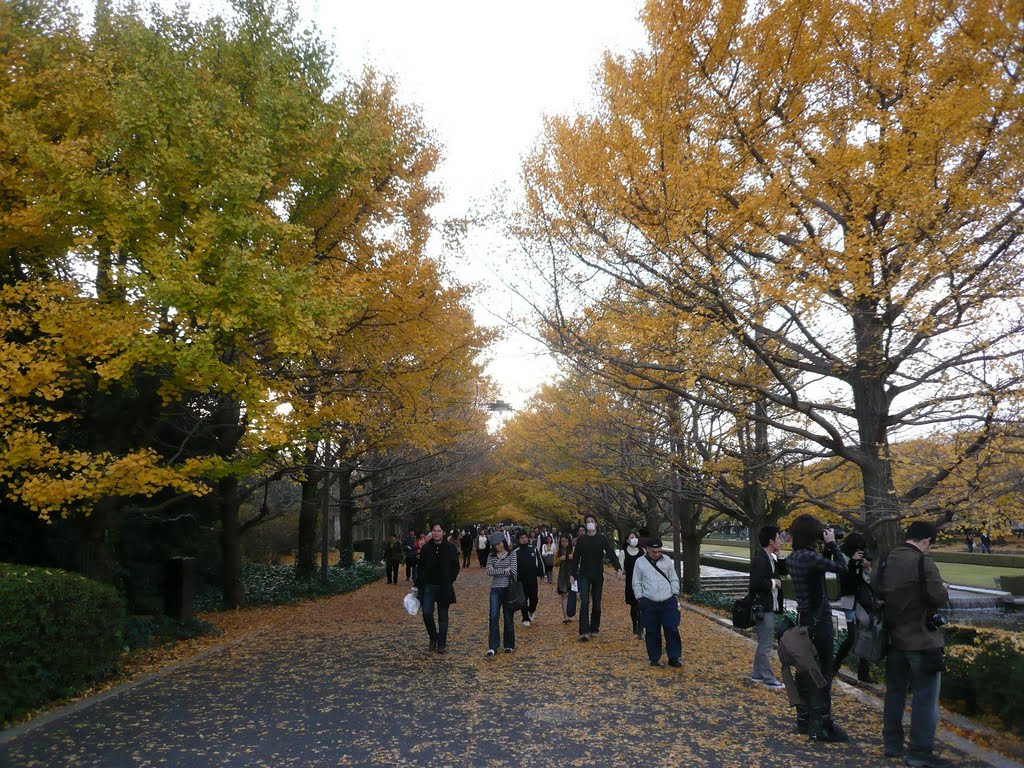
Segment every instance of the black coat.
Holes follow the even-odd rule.
[[[776,606],[771,605],[772,580],[786,574],[786,565],[784,559],[777,559],[774,568],[771,559],[762,547],[758,549],[751,558],[751,566],[749,582],[749,589],[754,598],[754,602],[766,611],[783,612],[783,596],[782,589],[778,589],[778,601]]]
[[[416,586],[421,596],[427,583],[435,583],[448,588],[439,590],[437,598],[437,604],[448,605],[456,603],[456,598],[453,586],[460,569],[460,554],[456,547],[444,540],[436,544],[432,539],[427,541],[422,547],[419,554],[419,568]],[[430,578],[433,573],[435,579]]]

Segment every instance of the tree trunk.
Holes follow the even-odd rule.
[[[244,599],[244,592],[241,580],[241,545],[238,518],[238,481],[236,477],[230,476],[220,480],[218,486],[221,534],[223,593],[223,601],[226,608],[238,608]]]
[[[296,579],[307,580],[313,578],[315,567],[315,554],[320,500],[319,485],[324,474],[307,466],[304,480],[300,483],[301,496],[298,532],[298,543],[295,570]]]
[[[852,382],[855,416],[858,427],[858,463],[862,473],[866,535],[879,554],[883,554],[898,544],[901,525],[901,510],[892,479],[891,455],[888,439],[889,399],[877,361],[884,359],[879,327],[869,312],[854,316],[854,326],[858,347],[858,360],[856,376]]]
[[[111,540],[118,528],[112,523],[119,507],[115,499],[107,497],[96,503],[90,515],[83,521],[81,547],[81,563],[82,573],[88,578],[108,584],[114,583],[115,559]]]
[[[700,590],[700,549],[702,536],[699,525],[701,507],[697,502],[686,501],[681,504],[680,527],[680,534],[682,558],[681,592],[688,594],[693,594]]]
[[[355,502],[353,495],[351,467],[347,467],[348,471],[339,471],[337,484],[339,497],[338,505],[340,529],[338,542],[339,556],[339,567],[348,568],[353,562],[353,541],[352,530],[355,513]]]

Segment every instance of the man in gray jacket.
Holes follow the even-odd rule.
[[[883,718],[883,738],[886,757],[902,756],[904,739],[903,716],[908,687],[912,695],[911,723],[905,765],[926,768],[943,768],[952,764],[933,753],[934,738],[939,716],[939,695],[944,646],[943,633],[932,620],[936,610],[948,602],[948,590],[935,564],[927,555],[936,534],[935,525],[922,521],[915,521],[908,526],[905,544],[892,550],[880,566],[873,585],[884,601],[885,618],[889,630],[890,644],[886,666],[886,687]]]
[[[665,637],[665,648],[670,666],[681,667],[681,641],[679,633],[680,614],[678,601],[679,581],[671,559],[662,555],[662,541],[653,538],[646,546],[646,555],[637,559],[633,572],[633,588],[641,614],[641,621],[644,627],[647,652],[652,667],[661,666],[662,644],[662,630]]]

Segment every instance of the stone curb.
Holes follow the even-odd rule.
[[[1024,768],[1024,764],[1016,761],[1000,753],[986,749],[940,726],[937,730],[936,736],[939,740],[995,768]],[[877,710],[882,711],[884,693],[879,686],[863,686],[850,684],[856,679],[841,671],[839,681],[834,682],[842,692]],[[940,717],[941,721],[983,736],[997,735],[996,731],[973,721],[961,715],[940,708]],[[682,607],[691,612],[698,614],[737,635],[744,638],[752,647],[756,649],[756,641],[741,630],[734,628],[730,620],[683,601]]]
[[[50,711],[21,724],[0,731],[0,746],[31,731],[59,720],[69,715],[83,711],[99,703],[157,679],[171,674],[187,666],[234,647],[264,631],[259,629],[247,633],[233,640],[214,645],[188,658],[162,668],[154,672],[143,674],[127,682],[97,694]]]

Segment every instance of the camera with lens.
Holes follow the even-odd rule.
[[[751,607],[751,616],[755,622],[759,622],[764,619],[765,611],[763,607],[759,605],[755,604]]]
[[[944,616],[937,612],[935,612],[928,617],[926,621],[926,628],[930,631],[935,631],[947,624],[947,620]]]

